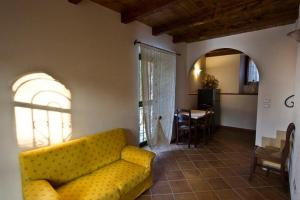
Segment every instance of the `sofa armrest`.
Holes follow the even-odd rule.
[[[49,182],[45,180],[38,180],[34,181],[29,181],[25,183],[24,190],[24,200],[60,200],[59,194],[55,191],[55,189],[51,186]]]
[[[155,157],[155,153],[142,149],[138,148],[134,146],[126,146],[123,150],[122,149],[121,158],[125,160],[142,166],[146,168],[150,169],[152,165],[152,163]]]

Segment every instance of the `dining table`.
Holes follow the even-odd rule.
[[[192,122],[193,120],[195,124],[201,123],[200,122],[200,120],[206,116],[208,114],[212,114],[214,113],[213,111],[209,111],[207,114],[207,111],[205,110],[191,110],[191,116]],[[204,142],[204,144],[207,144],[207,139],[205,133],[203,136]],[[189,116],[189,113],[187,112],[182,112],[181,114],[188,116]],[[175,116],[176,118],[176,113]],[[196,147],[196,144],[195,145]]]
[[[206,113],[206,110],[191,110],[191,117],[193,120],[197,120],[202,118],[205,117]],[[185,112],[181,113],[187,116],[190,114],[187,112]]]

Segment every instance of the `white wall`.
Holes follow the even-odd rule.
[[[219,87],[221,91],[221,93],[239,93],[239,83],[240,73],[239,75],[240,69],[240,54],[236,54],[234,55],[230,55],[211,57],[207,57],[206,60],[206,69],[207,73],[215,76],[219,82]]]
[[[181,43],[176,45],[176,52],[178,52],[182,55],[177,57],[177,63],[176,61],[177,66],[176,77],[176,99],[175,106],[178,108],[187,108],[187,109],[191,108],[195,108],[197,105],[197,99],[195,95],[189,95],[189,94],[194,91],[191,91],[190,78],[190,70],[187,66],[187,44],[185,43]]]
[[[258,107],[256,131],[257,131],[256,140],[256,144],[260,145],[262,136],[271,137],[275,137],[276,130],[285,130],[288,123],[293,120],[293,110],[284,106],[284,101],[286,97],[294,93],[294,79],[296,59],[296,51],[297,45],[293,40],[285,35],[296,27],[293,25],[288,25],[252,32],[246,33],[220,38],[208,40],[200,42],[191,43],[187,45],[187,68],[191,67],[198,57],[212,50],[223,48],[231,48],[239,50],[243,52],[252,58],[258,66],[260,73],[260,82],[258,100]],[[264,99],[270,99],[271,103],[269,108],[264,108]],[[182,98],[186,98],[186,96],[177,96],[178,99]],[[182,100],[176,100],[179,102]]]
[[[295,81],[295,97],[293,100],[295,101],[294,116],[294,120],[296,128],[295,132],[294,145],[293,144],[294,148],[292,155],[292,172],[290,176],[290,186],[291,198],[292,200],[296,200],[300,199],[300,193],[299,189],[300,185],[300,134],[300,86],[299,88],[300,80],[300,44],[295,41],[294,41],[297,45],[297,60],[296,64]],[[300,27],[300,17],[298,19],[297,26],[298,30]],[[294,187],[294,183],[296,187],[295,189]]]
[[[206,64],[206,60],[205,56],[202,56],[202,57],[198,59],[190,69],[188,73],[189,78],[189,92],[192,94],[196,94],[198,93],[198,89],[202,87],[202,81],[204,77],[205,68]],[[196,71],[197,69],[200,70],[200,74],[199,75]]]
[[[256,126],[257,108],[257,96],[255,95],[221,95],[220,99],[221,103],[221,125],[226,126],[239,128],[255,130]]]
[[[295,99],[292,99],[295,101],[294,116],[294,120],[296,128],[294,142],[294,150],[292,156],[292,174],[290,180],[290,184],[291,198],[292,200],[296,200],[300,199],[300,194],[299,190],[300,184],[300,134],[300,89],[299,85],[300,83],[300,44],[298,44],[297,57],[297,61],[295,77]],[[294,186],[294,181],[295,183],[297,188],[295,191]],[[300,24],[297,26],[300,27]]]
[[[235,55],[230,55],[210,57],[206,57],[206,69],[207,73],[215,76],[219,82],[219,87],[221,91],[221,95],[220,102],[221,110],[220,114],[221,122],[220,120],[221,125],[226,126],[247,129],[256,130],[257,100],[257,95],[238,95],[240,86],[240,70],[241,54],[233,54]],[[223,94],[226,93],[233,93],[236,95],[230,94]]]
[[[0,138],[0,155],[1,159],[0,170],[0,200],[17,200],[22,198],[21,185],[18,164],[18,151],[14,122],[11,85],[19,76],[30,72],[41,71],[48,73],[60,81],[66,84],[72,93],[72,108],[73,136],[78,137],[100,131],[120,127],[129,129],[132,133],[131,142],[137,142],[137,125],[136,76],[135,53],[133,43],[135,39],[168,49],[174,50],[175,48],[169,36],[153,37],[151,33],[151,28],[137,22],[126,25],[120,23],[120,15],[116,13],[90,1],[84,1],[78,5],[69,4],[67,0],[28,0],[24,1],[12,0],[1,0],[0,5],[0,23],[1,27],[0,36],[0,125],[1,129]]]

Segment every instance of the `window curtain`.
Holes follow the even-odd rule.
[[[141,44],[139,45],[140,51],[140,62],[139,62],[141,73],[142,92],[143,112],[143,118],[145,125],[145,129],[148,143],[150,147],[158,147],[162,145],[170,144],[172,135],[172,131],[175,107],[175,94],[176,72],[176,55]]]

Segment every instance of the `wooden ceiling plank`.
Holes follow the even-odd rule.
[[[290,24],[294,22],[294,20],[289,20],[285,22],[275,23],[277,24],[268,25],[253,27],[241,30],[241,29],[230,31],[225,31],[225,32],[212,35],[207,35],[203,37],[202,36],[192,37],[188,37],[184,36],[180,37],[177,36],[173,37],[173,42],[176,43],[185,42],[189,43],[194,42],[207,40],[212,39],[229,36],[243,33],[255,31],[261,30],[278,26],[281,26]]]
[[[240,54],[244,53],[242,52],[241,51],[229,48],[223,48],[215,50],[214,50],[210,52],[205,54],[205,57],[212,57],[219,56],[230,55],[236,54]]]
[[[97,3],[121,13],[122,18],[122,22],[127,23],[137,19],[141,22],[153,27],[153,34],[156,35],[166,33],[174,37],[174,41],[185,41],[189,42],[199,40],[203,40],[251,31],[259,30],[267,28],[292,23],[297,17],[300,0],[272,0],[91,0]],[[68,0],[71,2],[80,2],[80,0]],[[283,14],[290,11],[293,14]]]
[[[75,4],[79,4],[82,0],[68,0],[70,3]]]
[[[182,42],[190,42],[201,41],[210,39],[232,35],[264,29],[279,26],[295,23],[295,21],[298,17],[298,13],[296,9],[295,11],[289,11],[284,14],[279,14],[272,16],[268,16],[268,18],[266,19],[258,19],[254,20],[250,23],[245,22],[245,25],[241,26],[237,28],[230,28],[218,29],[213,31],[209,31],[202,34],[198,31],[196,30],[194,31],[193,32],[191,28],[191,34],[187,34],[175,35],[173,36],[173,40],[175,43]]]
[[[153,27],[152,31],[153,35],[159,35],[165,33],[169,33],[175,30],[193,26],[199,26],[210,23],[214,23],[216,21],[223,19],[229,18],[235,15],[246,15],[250,16],[253,14],[258,12],[258,11],[271,9],[275,6],[274,2],[278,2],[279,1],[269,0],[254,1],[249,0],[251,1],[245,2],[243,5],[239,4],[232,6],[231,6],[227,9],[224,10],[224,8],[218,9],[217,13],[211,12],[213,13],[205,13],[205,16],[202,14],[197,17],[192,17],[183,19],[179,21],[174,21],[167,24],[155,27]]]
[[[121,22],[126,24],[131,22],[141,17],[152,14],[153,13],[159,9],[160,9],[169,5],[177,1],[178,0],[150,0],[152,1],[146,0],[148,1],[138,1],[136,5],[121,12]]]

